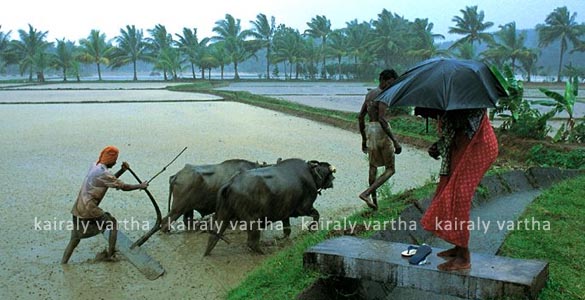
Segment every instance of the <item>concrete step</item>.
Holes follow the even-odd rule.
[[[471,209],[469,220],[474,227],[470,232],[469,248],[471,252],[491,254],[496,254],[503,243],[506,237],[509,232],[508,228],[513,228],[512,230],[524,229],[534,231],[544,231],[548,222],[547,220],[519,219],[521,215],[529,204],[543,192],[537,189],[525,191],[499,196],[485,203],[478,209]],[[435,236],[425,241],[428,245],[441,248],[447,248],[452,247],[452,245]]]
[[[396,287],[407,287],[442,295],[447,295],[469,299],[489,299],[513,296],[536,299],[538,293],[544,286],[548,277],[548,263],[544,261],[516,259],[486,254],[472,253],[471,258],[472,266],[471,270],[448,272],[439,271],[436,267],[445,261],[435,255],[445,249],[433,248],[433,253],[427,258],[428,264],[419,266],[409,265],[408,260],[399,254],[409,246],[406,244],[345,236],[333,239],[327,240],[305,251],[304,256],[304,264],[305,268],[315,269],[324,274],[333,276],[391,284]]]

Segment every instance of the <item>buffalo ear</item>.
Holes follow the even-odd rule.
[[[316,160],[311,160],[308,162],[311,167],[313,168],[319,166],[320,162]]]
[[[310,168],[311,173],[318,178],[320,179],[318,180],[322,180],[323,176],[321,173],[320,166],[319,162],[315,160],[310,160],[312,161],[307,162]]]

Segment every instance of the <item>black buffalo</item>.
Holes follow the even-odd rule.
[[[247,244],[254,252],[263,253],[259,247],[260,232],[262,221],[280,221],[284,222],[285,236],[290,234],[289,217],[312,216],[314,221],[318,221],[319,213],[313,206],[314,202],[322,189],[332,188],[333,184],[335,168],[326,162],[312,161],[306,161],[299,159],[287,159],[268,167],[244,171],[235,176],[219,190],[215,218],[213,222],[216,226],[209,238],[208,245],[204,255],[209,255],[230,224],[244,221],[247,225],[248,239]]]
[[[231,159],[218,164],[202,165],[196,165],[186,164],[179,172],[169,177],[169,212],[162,220],[161,225],[161,229],[164,233],[170,230],[170,226],[179,216],[184,215],[183,220],[185,225],[192,226],[192,221],[195,209],[202,217],[209,215],[215,212],[217,195],[221,186],[228,182],[230,178],[239,172],[267,165],[240,159]]]

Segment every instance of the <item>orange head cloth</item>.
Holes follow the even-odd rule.
[[[118,147],[112,146],[107,146],[101,151],[97,164],[101,163],[105,165],[111,164],[116,162],[118,157],[119,151]]]

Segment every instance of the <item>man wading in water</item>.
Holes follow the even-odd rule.
[[[95,256],[97,260],[115,261],[114,257],[115,247],[117,236],[117,222],[115,218],[107,212],[98,207],[108,189],[112,187],[118,189],[125,191],[130,191],[138,189],[144,189],[148,187],[148,182],[134,185],[127,184],[118,179],[129,167],[128,162],[123,162],[121,169],[114,175],[108,170],[116,164],[119,152],[118,148],[114,146],[107,146],[101,152],[98,160],[95,165],[91,167],[83,183],[76,201],[72,209],[74,230],[73,228],[70,241],[65,251],[61,263],[66,264],[69,260],[74,250],[82,239],[92,237],[102,232],[107,229],[111,231],[109,238],[109,248]]]
[[[381,92],[390,86],[398,77],[396,71],[386,69],[379,74],[379,84],[377,88],[369,91],[366,96],[358,117],[360,133],[362,137],[362,151],[368,154],[369,166],[369,182],[370,186],[363,192],[359,196],[370,208],[377,209],[377,200],[376,189],[386,182],[395,172],[395,159],[394,154],[401,154],[402,148],[395,138],[385,117],[387,106],[384,102],[375,101]],[[377,178],[377,167],[385,166],[385,170],[381,176]],[[369,122],[366,129],[365,118],[367,114],[369,118]]]

